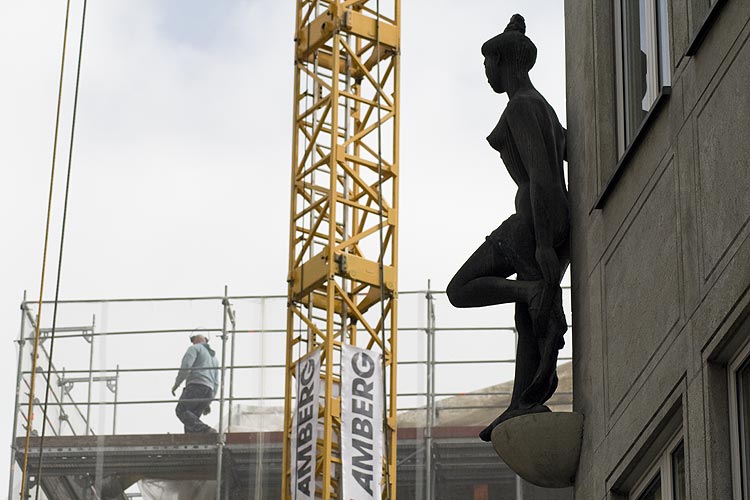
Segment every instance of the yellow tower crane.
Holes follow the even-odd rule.
[[[312,498],[341,498],[342,465],[342,352],[344,344],[364,348],[382,362],[383,454],[380,491],[383,498],[396,499],[396,405],[399,95],[400,0],[296,0],[294,113],[288,294],[285,409],[283,463],[283,499],[301,498],[290,485],[301,464],[292,452],[296,438],[294,389],[299,363],[313,354],[319,356],[319,395],[312,416],[318,430],[312,463]]]

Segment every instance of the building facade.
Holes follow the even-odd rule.
[[[574,408],[585,416],[583,444],[575,489],[576,500],[633,499],[750,500],[748,473],[750,425],[750,223],[750,0],[565,0],[569,179],[572,213],[572,290],[574,333]]]

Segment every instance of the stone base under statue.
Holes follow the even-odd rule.
[[[574,482],[580,454],[583,425],[583,415],[572,412],[545,412],[517,416],[504,421],[493,429],[491,440],[495,451],[511,469],[528,482],[541,487],[552,488],[560,488],[572,486]]]

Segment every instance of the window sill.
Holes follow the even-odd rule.
[[[689,44],[685,54],[687,56],[694,56],[697,52],[711,27],[714,23],[722,7],[726,4],[726,0],[716,0],[716,2],[710,7],[706,16],[700,26],[697,32]]]
[[[605,184],[591,211],[598,209],[602,209],[606,201],[620,178],[625,167],[643,139],[655,118],[658,115],[671,92],[671,86],[663,86],[659,95],[645,117],[630,143],[621,156],[615,167],[614,171]]]

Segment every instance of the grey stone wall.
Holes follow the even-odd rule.
[[[709,0],[670,0],[670,45],[672,69],[672,93],[661,100],[628,158],[618,166],[616,126],[613,0],[565,0],[569,179],[572,211],[572,285],[574,337],[574,409],[586,415],[583,448],[575,490],[575,500],[625,499],[634,481],[656,454],[665,436],[681,428],[686,446],[688,487],[691,499],[731,499],[726,363],[747,333],[742,324],[750,309],[750,110],[750,0],[726,0],[713,7]]]

